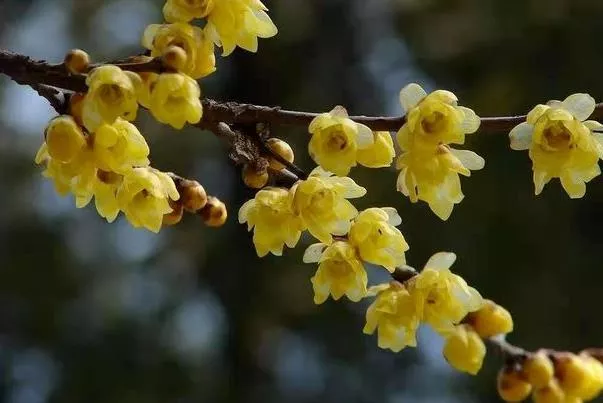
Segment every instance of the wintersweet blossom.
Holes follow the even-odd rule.
[[[397,134],[397,140],[402,148],[409,149],[416,145],[423,146],[446,144],[463,144],[465,140],[465,135],[476,132],[480,125],[480,120],[473,110],[458,105],[458,99],[451,91],[437,90],[429,94],[418,84],[412,83],[403,88],[400,93],[400,100],[402,107],[406,114],[406,122]]]
[[[371,263],[384,266],[388,271],[393,272],[395,268],[405,264],[405,252],[410,248],[401,232],[394,226],[401,225],[401,219],[396,210],[390,207],[384,208],[370,208],[363,211],[354,219],[349,234],[350,243],[358,249],[360,257],[365,261]]]
[[[215,0],[167,0],[163,8],[163,12],[165,19],[169,22],[187,22],[196,18],[205,18],[213,9]],[[218,2],[222,0],[217,0]]]
[[[94,69],[88,76],[86,80],[89,89],[84,100],[82,114],[83,122],[86,128],[90,131],[94,131],[103,123],[112,124],[119,116],[132,122],[136,117],[138,108],[137,95],[142,82],[139,76],[132,72],[122,70],[118,67],[113,65],[104,65]]]
[[[486,352],[486,348],[484,342],[474,330],[469,325],[460,325],[454,327],[445,337],[445,342],[443,352],[444,356],[450,365],[460,371],[466,372],[474,375],[478,373],[482,366]]]
[[[143,35],[142,44],[145,48],[151,50],[151,57],[163,56],[173,46],[183,49],[186,55],[186,60],[180,72],[190,76],[191,78],[196,79],[204,77],[212,73],[216,70],[215,64],[214,45],[201,28],[185,23],[176,23],[172,24],[152,24],[146,27]]]
[[[330,245],[326,245],[321,243],[313,244],[306,249],[303,259],[304,263],[319,263],[318,269],[311,280],[314,291],[314,303],[321,304],[325,302],[330,294],[334,300],[340,299],[344,294],[352,301],[357,302],[365,296],[367,291],[367,274],[363,265],[354,246],[347,242],[343,241],[336,241]]]
[[[187,75],[174,73],[165,73],[159,75],[153,83],[150,94],[149,105],[150,111],[157,121],[168,124],[177,129],[182,129],[187,122],[193,124],[197,123],[201,120],[202,114],[202,107],[200,99],[200,89],[198,83]]]
[[[289,193],[286,189],[269,187],[261,190],[256,194],[255,198],[248,201],[241,206],[238,217],[239,223],[247,223],[249,231],[254,230],[253,240],[257,254],[260,258],[270,253],[281,257],[284,245],[293,248],[297,243],[301,235],[301,221],[292,211]]]
[[[397,353],[407,346],[416,347],[416,332],[421,320],[423,302],[421,298],[417,298],[417,294],[413,293],[402,284],[393,282],[385,287],[379,287],[375,300],[368,309],[366,315],[366,323],[363,331],[366,334],[373,334],[376,330],[378,333],[378,347],[386,349],[390,349]]]
[[[125,120],[119,118],[112,124],[104,124],[99,127],[94,134],[94,138],[93,149],[97,167],[102,170],[110,172],[124,173],[133,167],[148,166],[149,162],[148,156],[150,151],[145,139],[140,133],[136,126]]]
[[[447,220],[450,216],[455,205],[461,202],[464,197],[461,188],[459,175],[470,176],[470,170],[479,170],[483,168],[485,163],[484,159],[472,151],[464,150],[456,150],[444,145],[440,145],[431,149],[427,148],[403,149],[403,153],[398,157],[397,167],[400,171],[397,182],[397,189],[410,199],[412,203],[422,200],[427,202],[432,211],[443,220]]]
[[[526,122],[521,123],[510,132],[511,148],[515,150],[529,150],[529,155],[533,163],[533,177],[536,195],[540,194],[547,183],[553,178],[559,178],[564,189],[571,198],[582,198],[586,192],[586,183],[601,173],[598,162],[603,156],[602,135],[598,132],[603,131],[603,125],[593,120],[586,120],[593,113],[595,106],[595,101],[590,95],[577,93],[569,96],[562,102],[552,101],[547,105],[537,105],[527,116]]]
[[[435,254],[430,258],[421,272],[411,280],[410,288],[415,292],[421,294],[425,300],[423,316],[423,320],[430,325],[437,331],[444,332],[456,325],[470,312],[476,311],[482,307],[484,301],[478,291],[468,285],[463,278],[451,272],[450,268],[456,259],[456,254],[448,252],[440,252]]]
[[[356,184],[350,177],[336,177],[317,166],[306,180],[297,182],[290,190],[291,205],[293,211],[301,220],[304,229],[308,229],[311,234],[323,243],[330,244],[332,240],[332,235],[344,235],[350,230],[351,221],[358,213],[357,209],[346,199],[362,197],[366,194],[366,189]]]
[[[370,147],[375,142],[373,132],[366,126],[350,120],[344,107],[337,106],[332,111],[318,115],[310,124],[308,130],[312,135],[308,148],[309,153],[313,160],[324,169],[342,177],[348,174],[351,168],[357,164],[357,154],[358,150]]]
[[[256,52],[258,47],[258,38],[269,38],[274,36],[279,32],[267,13],[268,10],[260,0],[214,0],[214,4],[213,8],[207,17],[207,22],[205,29],[208,34],[218,46],[222,46],[223,50],[223,56],[227,56],[238,46],[251,52]]]

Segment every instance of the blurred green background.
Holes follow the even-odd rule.
[[[361,334],[366,303],[330,302],[314,307],[310,279],[316,267],[300,263],[308,238],[282,258],[257,259],[246,229],[235,221],[238,207],[254,194],[243,188],[239,172],[226,158],[226,146],[210,133],[193,130],[175,131],[142,115],[139,126],[150,142],[154,166],[199,179],[206,189],[228,203],[231,218],[222,229],[208,229],[194,216],[158,235],[131,228],[123,218],[109,226],[90,207],[77,211],[71,198],[60,198],[32,162],[47,120],[54,114],[45,100],[0,76],[0,400],[12,403],[59,403],[320,402],[495,402],[495,373],[501,362],[495,353],[488,356],[483,371],[475,378],[451,370],[441,356],[442,340],[427,329],[420,329],[419,348],[395,354],[378,349],[374,338]],[[325,112],[340,103],[356,114],[399,114],[398,91],[409,82],[418,82],[428,89],[449,88],[482,116],[524,113],[537,103],[585,91],[601,101],[603,1],[597,0],[275,0],[267,3],[280,32],[276,38],[261,41],[258,55],[238,50],[229,58],[218,58],[218,72],[201,83],[207,97]],[[357,206],[395,206],[403,218],[402,230],[410,244],[409,263],[419,268],[434,251],[447,250],[459,254],[455,269],[484,294],[511,310],[517,327],[509,340],[530,349],[545,347],[574,350],[602,344],[603,324],[600,319],[602,272],[603,178],[593,179],[583,200],[570,200],[555,181],[538,198],[534,197],[528,153],[510,151],[506,132],[471,135],[467,147],[486,157],[486,168],[462,182],[466,198],[446,223],[441,221],[423,204],[412,205],[395,190],[396,170],[356,168],[351,175],[370,192]],[[140,51],[139,38],[146,24],[161,21],[162,0],[0,0],[0,47],[57,62],[68,49],[80,46],[97,60],[110,60]],[[282,127],[273,133],[293,144],[301,167],[312,168],[306,150],[308,136],[304,129]],[[383,273],[371,268],[370,282],[386,281]]]

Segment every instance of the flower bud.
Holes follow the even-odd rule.
[[[257,171],[256,167],[249,164],[246,164],[243,168],[242,173],[242,177],[245,185],[251,188],[259,189],[265,186],[269,178],[270,177],[266,169]]]
[[[183,179],[177,182],[177,187],[179,191],[181,198],[180,200],[185,210],[189,212],[196,212],[204,207],[208,201],[208,197],[204,188],[199,182],[193,180]]]
[[[497,383],[497,387],[500,397],[507,402],[519,402],[524,400],[528,397],[532,390],[532,385],[522,378],[521,373],[511,368],[503,368],[498,372]]]
[[[162,56],[162,60],[165,67],[167,67],[177,71],[181,71],[185,66],[187,62],[188,57],[186,51],[182,47],[176,46],[169,46],[164,52]]]
[[[510,333],[513,329],[513,322],[510,313],[503,307],[490,300],[484,300],[484,305],[477,311],[470,314],[469,322],[478,334],[483,338],[489,338],[499,334],[503,334]]]
[[[570,353],[560,353],[554,357],[555,359],[555,374],[562,389],[566,394],[576,396],[581,396],[589,389],[590,383],[590,369],[587,361],[583,358]]]
[[[477,374],[481,368],[486,351],[486,348],[483,341],[475,331],[468,325],[460,325],[455,327],[454,331],[447,337],[444,345],[443,354],[449,364],[458,370],[469,373],[473,375]]]
[[[211,227],[217,227],[221,226],[226,222],[227,216],[227,210],[225,204],[218,199],[210,196],[207,201],[207,204],[200,210],[200,214],[204,220],[205,224]]]
[[[292,149],[289,144],[282,140],[277,138],[271,138],[266,141],[267,147],[274,153],[280,156],[290,163],[294,162],[294,153]],[[285,166],[274,158],[269,158],[269,165],[271,169],[277,170],[281,170],[285,168]]]
[[[552,379],[544,388],[536,389],[533,394],[533,399],[534,403],[566,403],[566,398],[565,394],[556,380]]]
[[[522,372],[530,384],[535,388],[543,388],[550,382],[554,375],[554,367],[552,362],[545,351],[541,350],[529,356],[524,363]]]
[[[86,72],[90,64],[90,59],[88,53],[80,49],[71,49],[66,55],[64,60],[64,64],[68,71],[73,74],[81,74]]]
[[[70,162],[86,144],[86,138],[81,128],[71,116],[67,115],[61,115],[51,120],[45,132],[45,138],[49,154],[52,158],[64,163]]]
[[[182,204],[179,202],[174,202],[170,200],[170,207],[172,207],[172,212],[164,214],[163,218],[162,225],[166,226],[170,226],[174,225],[178,223],[182,220],[184,210]]]

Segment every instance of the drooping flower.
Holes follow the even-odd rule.
[[[358,214],[357,209],[346,199],[362,197],[366,193],[366,189],[356,184],[350,177],[336,177],[317,166],[306,180],[297,182],[290,190],[290,194],[292,210],[301,220],[304,229],[308,229],[311,234],[323,243],[330,244],[332,240],[332,235],[345,235],[349,230],[351,225],[350,220]]]
[[[103,123],[111,124],[119,117],[131,121],[136,118],[138,108],[137,97],[137,92],[141,85],[141,80],[139,76],[132,72],[122,70],[118,67],[113,65],[104,65],[93,69],[85,81],[89,89],[84,100],[82,115],[84,125],[90,132],[94,131]]]
[[[482,366],[486,351],[485,345],[483,341],[471,327],[467,325],[459,325],[454,327],[452,331],[446,335],[443,354],[449,364],[458,370],[474,375],[478,373]]]
[[[303,259],[304,263],[319,263],[318,270],[311,280],[314,291],[314,302],[321,305],[331,295],[335,301],[345,295],[352,301],[357,302],[365,296],[367,291],[367,274],[355,248],[347,242],[343,241],[337,241],[330,245],[320,243],[309,246],[306,251]]]
[[[278,256],[282,255],[284,245],[293,248],[299,240],[302,228],[300,220],[292,211],[289,193],[286,189],[269,187],[261,190],[256,194],[255,198],[248,201],[242,205],[239,211],[239,223],[247,223],[249,232],[254,229],[253,240],[258,256],[262,257],[270,253]]]
[[[401,223],[400,217],[394,208],[370,208],[361,212],[353,221],[349,234],[349,242],[358,249],[360,257],[365,261],[374,264],[384,266],[388,271],[393,272],[395,268],[405,264],[405,252],[409,247],[402,233],[395,227]]]
[[[432,149],[422,148],[404,150],[403,154],[398,157],[397,166],[400,171],[397,182],[397,189],[410,199],[412,203],[422,200],[427,202],[432,211],[443,220],[447,220],[450,216],[455,205],[461,202],[464,197],[461,188],[459,175],[470,176],[470,170],[478,170],[483,168],[485,163],[483,158],[471,151],[465,150],[456,150],[444,145],[439,145]]]
[[[375,300],[370,306],[367,311],[366,318],[366,324],[363,330],[365,334],[373,334],[376,330],[378,333],[378,347],[386,349],[390,349],[397,353],[407,346],[416,347],[416,332],[421,320],[423,305],[422,299],[401,284],[393,281],[388,287],[380,287]]]
[[[168,124],[177,129],[181,129],[187,122],[193,124],[197,123],[201,120],[202,114],[202,107],[200,99],[200,89],[198,83],[190,77],[183,74],[169,73],[159,74],[150,93],[149,107],[153,117],[162,123]]]
[[[409,287],[415,292],[422,295],[425,301],[423,316],[423,320],[439,332],[446,332],[461,321],[469,312],[476,311],[482,307],[484,301],[478,291],[468,285],[462,277],[452,273],[449,269],[456,259],[456,254],[447,252],[440,252],[435,254],[430,258],[421,272],[410,281]]]
[[[147,26],[144,32],[142,42],[143,46],[151,51],[151,57],[157,57],[162,56],[174,46],[183,49],[186,55],[186,61],[180,72],[190,76],[192,79],[198,79],[206,76],[212,73],[216,70],[215,65],[214,44],[206,35],[202,29],[186,23],[176,23],[172,24],[154,24]]]
[[[125,214],[127,219],[135,228],[143,227],[153,232],[158,232],[160,231],[164,214],[170,213],[173,210],[169,203],[170,200],[178,200],[180,196],[172,179],[166,174],[150,167],[141,167],[133,169],[124,175],[122,183],[117,192],[117,200],[120,208]]]
[[[213,9],[215,0],[167,0],[163,9],[163,13],[167,22],[187,22],[193,19],[206,17]]]
[[[308,147],[309,153],[313,160],[324,169],[340,176],[346,176],[352,167],[356,166],[358,150],[370,147],[374,142],[374,135],[370,128],[364,125],[356,123],[349,118],[346,110],[342,106],[337,106],[331,112],[321,114],[312,120],[308,129],[312,136]]]
[[[357,150],[357,160],[360,165],[371,168],[375,168],[390,167],[395,156],[395,151],[391,134],[385,131],[380,131],[376,132],[373,132],[374,140],[373,144],[366,148]]]
[[[563,102],[553,101],[546,105],[537,105],[527,116],[526,122],[519,124],[510,132],[511,148],[515,150],[529,150],[529,155],[533,163],[533,176],[536,195],[540,194],[547,183],[553,178],[559,178],[564,189],[571,198],[580,198],[584,196],[586,191],[586,183],[601,173],[598,163],[599,159],[603,157],[602,135],[593,131],[603,131],[603,125],[593,120],[587,120],[594,110],[596,101],[588,94],[573,94],[566,98]]]
[[[62,163],[67,163],[73,160],[81,151],[86,144],[87,139],[81,128],[71,116],[65,115],[61,115],[51,120],[45,131],[45,142],[47,146],[47,151],[50,157]]]
[[[207,24],[205,28],[209,35],[218,46],[222,46],[223,50],[223,56],[229,55],[238,46],[251,52],[256,52],[258,47],[258,38],[269,38],[276,35],[278,31],[276,27],[266,12],[268,10],[260,0],[222,0],[218,1],[214,1],[214,6],[207,18]]]
[[[465,135],[476,132],[480,125],[480,120],[473,110],[458,105],[458,99],[451,91],[437,90],[428,95],[420,85],[412,83],[403,88],[400,93],[400,101],[403,109],[406,113],[406,122],[397,134],[397,140],[402,148],[409,149],[415,146],[430,146],[442,144],[463,144],[465,140]]]

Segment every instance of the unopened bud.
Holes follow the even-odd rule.
[[[177,182],[177,187],[181,197],[180,200],[185,210],[193,213],[201,209],[206,205],[208,198],[204,187],[198,182],[194,180],[183,179]]]
[[[225,204],[218,199],[210,196],[204,208],[200,210],[200,214],[204,220],[205,224],[211,227],[217,227],[221,226],[226,222],[227,216],[227,210]]]
[[[532,390],[532,385],[522,378],[520,373],[511,368],[503,368],[498,372],[497,383],[497,389],[500,396],[505,402],[519,402],[525,400],[530,394]]]
[[[280,156],[287,161],[291,163],[294,161],[294,153],[290,145],[284,141],[280,139],[276,138],[271,138],[266,141],[267,147],[274,153]],[[274,158],[269,158],[269,164],[271,169],[277,170],[281,170],[286,167]]]
[[[71,49],[66,55],[64,60],[64,64],[68,71],[74,74],[80,74],[86,72],[90,64],[90,58],[87,52],[80,49]]]
[[[544,349],[528,356],[528,357],[523,364],[523,369],[522,371],[528,382],[536,388],[543,388],[550,382],[554,375],[554,368],[553,363]]]
[[[553,379],[544,387],[539,389],[535,389],[533,395],[533,399],[534,403],[566,403],[566,398],[565,394],[555,379]]]
[[[483,306],[477,311],[470,313],[467,319],[477,333],[483,338],[489,338],[499,334],[505,334],[510,333],[513,329],[513,321],[509,312],[501,306],[490,300],[485,300]]]
[[[179,223],[182,219],[184,210],[182,204],[178,202],[174,202],[170,201],[170,207],[172,207],[172,212],[168,213],[163,216],[163,225],[167,226],[171,226]]]
[[[86,138],[81,128],[73,118],[72,116],[66,115],[61,115],[51,120],[45,131],[45,140],[48,147],[48,152],[50,156],[58,161],[66,163],[71,161],[86,144]]]
[[[162,58],[163,64],[167,67],[177,71],[181,71],[185,66],[187,62],[188,56],[185,50],[178,46],[170,46],[163,52]]]
[[[255,166],[249,165],[251,164],[247,164],[243,167],[242,174],[243,180],[246,186],[251,187],[249,188],[259,189],[265,186],[268,181],[269,177],[267,170],[262,170],[258,171]]]
[[[590,380],[590,369],[587,362],[583,358],[570,353],[560,353],[554,357],[555,374],[561,388],[566,394],[577,396],[581,396],[583,391],[588,388]]]

